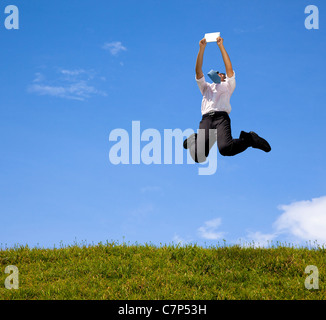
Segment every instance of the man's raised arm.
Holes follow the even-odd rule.
[[[203,60],[204,53],[205,49],[207,43],[205,38],[199,42],[199,45],[200,47],[196,62],[196,76],[197,80],[201,79],[204,75],[202,70]]]
[[[217,43],[221,51],[223,59],[225,65],[226,71],[227,76],[230,78],[234,75],[233,68],[228,54],[225,48],[224,47],[223,42],[223,38],[219,37],[217,39]]]

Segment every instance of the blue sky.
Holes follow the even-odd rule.
[[[13,4],[19,8],[19,30],[6,30],[3,24],[6,14],[1,15],[0,35],[2,43],[0,89],[1,94],[0,115],[0,211],[2,223],[0,242],[2,246],[22,245],[52,247],[60,243],[113,241],[161,244],[176,242],[210,245],[226,242],[232,244],[244,241],[265,244],[268,240],[301,244],[312,241],[326,242],[326,185],[325,116],[326,51],[324,26],[326,5],[322,0],[254,1],[233,0],[227,1],[74,1],[16,1],[1,1],[0,8],[3,13],[6,5]],[[232,110],[231,115],[233,137],[238,137],[241,130],[254,131],[267,139],[273,148],[269,155],[254,148],[234,157],[217,156],[217,173],[209,176],[198,176],[198,165],[113,165],[109,160],[110,149],[114,143],[109,141],[110,132],[118,127],[131,132],[132,121],[140,121],[141,129],[154,128],[162,133],[166,129],[197,129],[200,119],[201,95],[196,83],[194,71],[199,41],[206,33],[220,31],[236,73],[237,86],[231,100]],[[203,69],[205,75],[210,69],[224,70],[223,62],[217,46],[212,42],[206,46]],[[311,3],[319,8],[320,30],[306,30],[304,8]]]

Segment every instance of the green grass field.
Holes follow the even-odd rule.
[[[76,245],[51,249],[30,248],[21,246],[11,249],[1,249],[0,254],[1,273],[0,278],[0,299],[48,299],[69,299],[152,300],[163,299],[180,300],[253,299],[257,300],[274,299],[288,300],[293,299],[326,299],[326,283],[325,248],[296,248],[288,246],[277,246],[266,249],[262,248],[231,246],[221,246],[205,248],[194,245],[183,246],[171,245],[128,245],[109,242],[105,244],[91,245]],[[4,283],[6,278],[5,269],[7,265],[15,265],[19,270],[19,289],[6,289]],[[304,269],[309,265],[317,266],[319,273],[319,289],[305,289],[305,280],[307,276]]]

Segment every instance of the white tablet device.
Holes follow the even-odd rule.
[[[219,36],[220,38],[220,32],[217,32],[213,33],[207,33],[205,34],[205,38],[207,42],[216,42],[216,40]]]

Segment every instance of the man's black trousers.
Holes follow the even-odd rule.
[[[212,113],[205,114],[200,123],[198,133],[188,138],[188,147],[193,160],[200,163],[205,162],[210,150],[217,140],[218,149],[221,155],[226,156],[233,156],[246,150],[251,144],[250,139],[246,137],[246,133],[243,132],[242,137],[238,139],[233,139],[231,132],[231,121],[227,112],[210,112]]]

